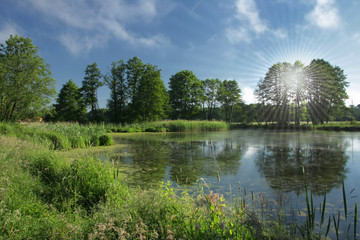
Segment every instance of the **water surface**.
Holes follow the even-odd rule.
[[[316,132],[260,130],[234,130],[222,132],[192,133],[157,133],[115,134],[114,138],[116,145],[110,152],[102,153],[99,158],[105,158],[115,162],[124,176],[129,185],[138,185],[145,188],[156,185],[161,181],[170,181],[175,188],[187,188],[190,192],[198,189],[198,180],[207,185],[210,190],[223,194],[229,201],[239,198],[249,198],[251,192],[255,197],[264,196],[271,203],[285,202],[288,209],[298,209],[301,216],[301,211],[305,211],[305,189],[309,189],[314,196],[314,204],[320,204],[325,193],[327,197],[327,212],[336,212],[343,209],[342,185],[344,181],[349,209],[358,201],[360,177],[360,133],[338,132]]]

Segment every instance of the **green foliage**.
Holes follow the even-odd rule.
[[[233,111],[236,106],[240,106],[241,100],[241,91],[238,86],[237,82],[234,80],[224,80],[221,85],[221,87],[219,91],[219,95],[218,99],[221,104],[222,109],[225,115],[225,121],[227,122],[231,122],[232,120],[232,115]]]
[[[295,125],[300,126],[300,121],[306,119],[307,121],[311,120],[313,125],[330,121],[343,113],[345,106],[344,100],[348,98],[345,88],[348,86],[343,70],[335,65],[335,67],[323,59],[316,59],[311,62],[310,65],[305,67],[302,63],[298,61],[293,65],[285,62],[274,64],[267,72],[264,79],[260,80],[255,93],[258,99],[261,103],[267,119],[275,121],[280,125],[285,125],[289,123],[290,119],[294,116]]]
[[[107,104],[109,111],[109,117],[111,122],[124,122],[124,117],[125,109],[128,98],[128,88],[125,74],[126,72],[126,65],[122,59],[120,61],[112,63],[111,72],[104,77],[105,83],[109,88],[111,93],[110,98]]]
[[[93,158],[83,157],[76,159],[64,159],[57,154],[42,147],[19,140],[13,137],[0,136],[0,188],[0,237],[7,239],[51,239],[55,238],[72,239],[178,239],[182,238],[191,239],[290,239],[299,238],[289,228],[271,217],[261,222],[256,213],[246,207],[244,199],[234,205],[230,204],[219,194],[203,189],[203,184],[199,183],[199,191],[191,197],[187,192],[175,192],[170,183],[160,185],[149,190],[142,190],[138,188],[129,188],[122,184],[115,174],[111,174],[116,170],[112,166]],[[357,204],[352,214],[345,202],[351,197],[343,186],[344,214],[333,215],[331,221],[326,221],[326,197],[318,210],[313,202],[311,192],[306,198],[308,212],[305,224],[296,226],[305,239],[319,239],[326,238],[330,229],[334,229],[339,237],[344,236],[351,237],[356,234],[357,224]],[[340,233],[340,226],[344,220],[349,227],[354,226],[354,232]],[[321,223],[315,222],[315,214],[321,214]],[[271,207],[270,212],[275,211]]]
[[[105,81],[111,92],[111,96],[108,102],[110,121],[115,123],[134,122],[152,121],[162,119],[167,116],[169,105],[168,93],[162,80],[161,79],[161,71],[157,66],[149,64],[144,64],[139,58],[134,57],[125,64],[123,60],[113,63],[112,66],[111,73],[105,76]]]
[[[35,117],[46,104],[50,103],[52,97],[55,93],[54,84],[55,80],[51,78],[51,73],[49,69],[49,65],[38,54],[38,48],[34,46],[31,39],[12,35],[5,43],[0,45],[0,121],[12,121],[22,119]]]
[[[212,131],[225,130],[230,128],[229,124],[225,122],[221,121],[198,121],[176,120],[172,120],[170,121],[160,121],[139,123],[133,124],[129,124],[121,126],[109,126],[109,130],[113,132],[175,132],[196,131]]]
[[[75,123],[68,124],[66,123],[35,123],[24,125],[13,123],[0,123],[0,135],[16,136],[16,137],[36,143],[43,144],[54,150],[67,150],[73,148],[81,148],[100,145],[99,136],[104,135],[107,131],[104,125],[82,125]]]
[[[345,88],[348,87],[349,83],[345,81],[346,77],[342,69],[337,66],[333,66],[328,62],[322,59],[316,59],[311,62],[309,66],[306,70],[311,79],[309,86],[309,96],[308,111],[313,124],[327,122],[331,120],[336,116],[340,114],[345,107],[345,100],[348,99],[348,96]]]
[[[71,144],[69,140],[63,133],[52,131],[47,131],[45,132],[40,132],[38,133],[39,137],[45,140],[49,140],[50,142],[50,149],[59,150],[66,150],[71,148]]]
[[[218,79],[207,79],[205,80],[204,80],[202,85],[203,93],[204,94],[202,100],[203,104],[203,108],[205,111],[205,105],[207,108],[206,114],[205,118],[208,120],[212,120],[214,117],[214,113],[218,103],[219,99],[220,92],[222,84],[222,82]]]
[[[165,117],[168,107],[168,97],[166,89],[161,77],[160,71],[157,67],[147,63],[144,67],[144,71],[143,74],[139,80],[139,83],[137,91],[137,97],[133,100],[133,105],[136,109],[136,121],[153,121],[161,119]]]
[[[98,116],[97,111],[98,108],[97,89],[105,84],[101,81],[101,73],[99,69],[98,68],[96,63],[95,63],[88,65],[85,70],[85,75],[82,84],[81,91],[83,99],[84,104],[89,107],[90,107],[91,120],[93,121],[97,121]]]
[[[102,146],[111,146],[113,143],[113,138],[109,135],[103,135],[99,137],[99,145]]]
[[[169,86],[170,88],[169,92],[170,98],[170,103],[172,111],[172,119],[191,119],[199,112],[201,105],[201,99],[203,95],[202,88],[202,82],[199,80],[197,78],[193,72],[188,70],[184,70],[177,73],[170,78]]]
[[[28,161],[27,167],[32,175],[38,178],[41,183],[40,191],[37,193],[45,202],[50,203],[62,211],[73,211],[78,206],[80,206],[86,210],[89,211],[100,202],[106,200],[106,192],[109,187],[112,180],[109,169],[103,166],[103,164],[96,159],[91,158],[87,159],[77,159],[70,163],[64,162],[57,158],[52,154],[48,152],[35,153],[30,152],[27,157]]]
[[[85,117],[86,112],[86,108],[82,102],[81,94],[79,89],[75,83],[70,79],[67,83],[63,85],[62,89],[61,89],[57,99],[57,103],[55,105],[55,119],[59,121],[76,122],[83,122]]]

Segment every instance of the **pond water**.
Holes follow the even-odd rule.
[[[325,193],[327,202],[327,213],[344,211],[342,184],[344,182],[349,216],[354,209],[355,202],[359,202],[360,188],[360,133],[340,132],[330,132],[255,130],[233,130],[221,132],[191,133],[157,133],[117,134],[113,135],[116,144],[110,151],[100,154],[100,159],[109,159],[117,165],[121,174],[125,175],[126,182],[130,185],[138,185],[145,188],[157,185],[160,181],[169,182],[176,188],[185,188],[190,192],[198,190],[198,180],[210,190],[221,194],[230,201],[237,199],[262,198],[267,199],[269,204],[286,203],[286,209],[295,209],[300,217],[306,210],[305,189],[309,190],[313,195],[315,207],[321,203]]]

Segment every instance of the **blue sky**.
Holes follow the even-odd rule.
[[[350,86],[347,90],[350,97],[347,103],[360,104],[360,0],[354,0],[209,0],[22,0],[0,0],[0,42],[4,43],[11,33],[30,37],[39,48],[39,53],[51,66],[51,70],[56,81],[57,92],[71,78],[80,87],[84,75],[84,71],[87,65],[96,61],[103,75],[107,73],[112,62],[137,56],[145,62],[157,65],[162,69],[162,79],[167,84],[170,77],[181,70],[192,70],[199,79],[213,78],[237,80],[242,91],[243,98],[246,103],[256,102],[252,93],[260,79],[274,63],[286,61],[292,63],[299,60],[306,64],[315,58],[322,58],[342,68],[347,76]],[[100,106],[105,107],[109,92],[105,86],[98,91]]]

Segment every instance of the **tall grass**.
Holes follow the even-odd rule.
[[[161,121],[140,123],[121,125],[107,125],[108,129],[113,132],[179,132],[208,131],[228,130],[231,126],[227,123],[222,121],[199,121],[177,120],[169,120],[167,121]]]
[[[278,130],[276,129],[299,130],[310,130],[333,131],[360,131],[360,122],[356,121],[343,121],[345,122],[337,121],[332,121],[334,122],[329,122],[327,123],[314,125],[303,122],[299,125],[301,126],[296,126],[293,122],[286,125],[279,125],[275,122],[267,123],[263,122],[259,123],[232,123],[231,126],[232,129],[241,129],[248,128],[263,129],[261,128],[269,129],[273,129]]]
[[[66,150],[74,148],[82,148],[94,146],[111,145],[112,141],[111,137],[106,134],[108,130],[106,129],[104,125],[80,125],[76,123],[29,123],[25,124],[13,123],[0,123],[0,135],[14,136],[21,139],[48,146],[48,148],[55,150]]]
[[[199,192],[191,196],[185,191],[177,195],[169,184],[161,184],[153,189],[147,190],[128,188],[119,177],[116,168],[109,163],[99,161],[89,156],[66,160],[47,147],[14,137],[0,135],[0,239],[144,239],[290,239],[302,237],[306,239],[325,239],[332,230],[336,237],[356,238],[357,231],[357,205],[352,213],[346,203],[347,199],[346,189],[343,185],[344,214],[326,214],[326,195],[319,210],[313,202],[312,194],[306,191],[307,219],[305,225],[297,225],[301,236],[297,235],[287,226],[285,221],[272,218],[262,219],[255,209],[249,209],[245,196],[254,202],[255,196],[244,188],[244,198],[234,205],[227,202],[222,196],[207,189],[206,183],[199,182]],[[347,225],[345,235],[339,230],[345,219]],[[279,205],[283,206],[284,199],[280,196]],[[321,221],[317,222],[316,214],[319,214]],[[8,129],[16,135],[18,130]]]
[[[150,190],[132,189],[126,187],[116,175],[111,165],[90,158],[62,159],[52,151],[38,145],[7,136],[0,136],[0,164],[1,170],[0,215],[0,238],[9,239],[119,239],[239,239],[248,239],[267,236],[266,230],[259,228],[254,228],[247,216],[242,210],[230,207],[220,195],[211,192],[206,194],[202,189],[195,198],[184,192],[178,196],[170,186],[162,183],[159,187]]]

